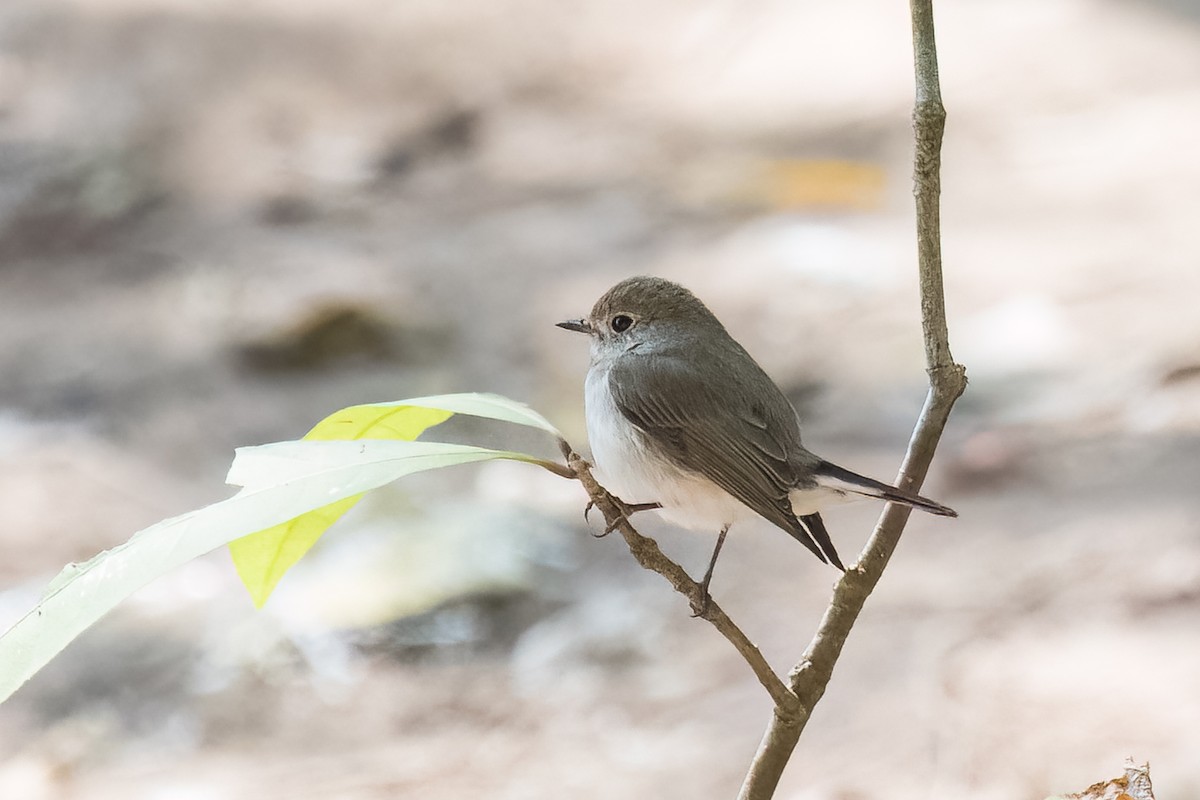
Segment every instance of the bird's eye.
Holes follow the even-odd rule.
[[[626,331],[633,323],[632,317],[623,314],[614,316],[611,321],[610,324],[613,331],[619,333]]]

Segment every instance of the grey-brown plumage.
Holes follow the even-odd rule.
[[[669,352],[631,353],[608,372],[608,384],[618,410],[644,435],[646,444],[658,451],[659,455],[689,471],[700,473],[741,502],[806,545],[819,559],[843,566],[822,524],[813,532],[793,513],[789,495],[794,488],[816,486],[811,470],[820,460],[800,446],[799,428],[789,403],[755,363],[739,383],[722,388],[703,377],[702,367],[706,365],[719,369],[725,353],[720,350],[738,344],[728,337],[714,346],[698,341],[688,342],[686,356]],[[686,404],[674,400],[681,397],[689,399]],[[818,531],[826,540],[817,540]]]
[[[637,277],[619,283],[598,300],[588,318],[560,325],[592,335],[592,362],[587,389],[589,436],[598,465],[636,495],[625,500],[662,502],[664,515],[679,514],[686,525],[724,530],[739,516],[735,506],[746,507],[789,533],[822,560],[844,569],[817,509],[825,502],[853,493],[902,503],[937,514],[955,516],[950,508],[826,462],[802,447],[798,417],[784,394],[699,299],[682,286],[659,278]],[[687,505],[701,509],[692,517]]]

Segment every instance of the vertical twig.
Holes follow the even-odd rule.
[[[940,153],[945,116],[940,95],[931,0],[910,0],[916,80],[916,100],[913,115],[915,137],[914,188],[916,208],[922,324],[930,388],[897,479],[897,485],[916,491],[924,479],[952,407],[967,385],[964,368],[954,362],[950,352],[944,302],[940,245]],[[789,684],[799,701],[799,710],[775,711],[738,796],[739,800],[767,800],[773,796],[783,771],[814,708],[823,695],[848,634],[897,545],[910,511],[905,507],[888,504],[857,564],[839,581],[816,634],[801,659],[789,674]]]

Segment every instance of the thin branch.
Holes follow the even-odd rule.
[[[943,292],[940,241],[940,154],[945,115],[940,96],[931,0],[910,0],[916,79],[916,102],[913,114],[915,138],[914,175],[923,338],[930,389],[897,478],[898,486],[915,491],[923,482],[952,407],[967,385],[964,368],[954,362],[950,352]],[[823,695],[848,634],[898,544],[910,509],[888,504],[856,565],[839,581],[816,634],[799,662],[789,674],[789,684],[799,701],[799,713],[774,714],[738,795],[739,800],[767,800],[773,796],[783,771],[812,712]]]
[[[708,621],[725,637],[742,656],[775,703],[776,713],[787,719],[793,719],[798,707],[797,698],[772,669],[760,651],[713,600],[704,601],[701,585],[692,579],[683,568],[665,555],[654,540],[639,533],[630,523],[615,498],[597,482],[591,472],[590,465],[564,441],[560,440],[560,446],[573,476],[580,481],[596,508],[601,512],[609,526],[621,533],[634,557],[642,567],[660,574],[680,593],[689,599],[693,609],[703,611],[698,615]]]

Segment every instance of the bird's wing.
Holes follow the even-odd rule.
[[[800,449],[798,427],[789,404],[781,396],[771,398],[775,406],[782,402],[785,414],[763,402],[763,391],[779,393],[764,374],[757,374],[745,385],[716,387],[682,359],[661,354],[631,354],[615,363],[608,373],[609,387],[617,408],[662,455],[690,472],[700,473],[760,515],[792,535],[822,560],[842,566],[823,525],[806,524],[793,513],[788,493],[797,485],[797,471],[789,457]]]

